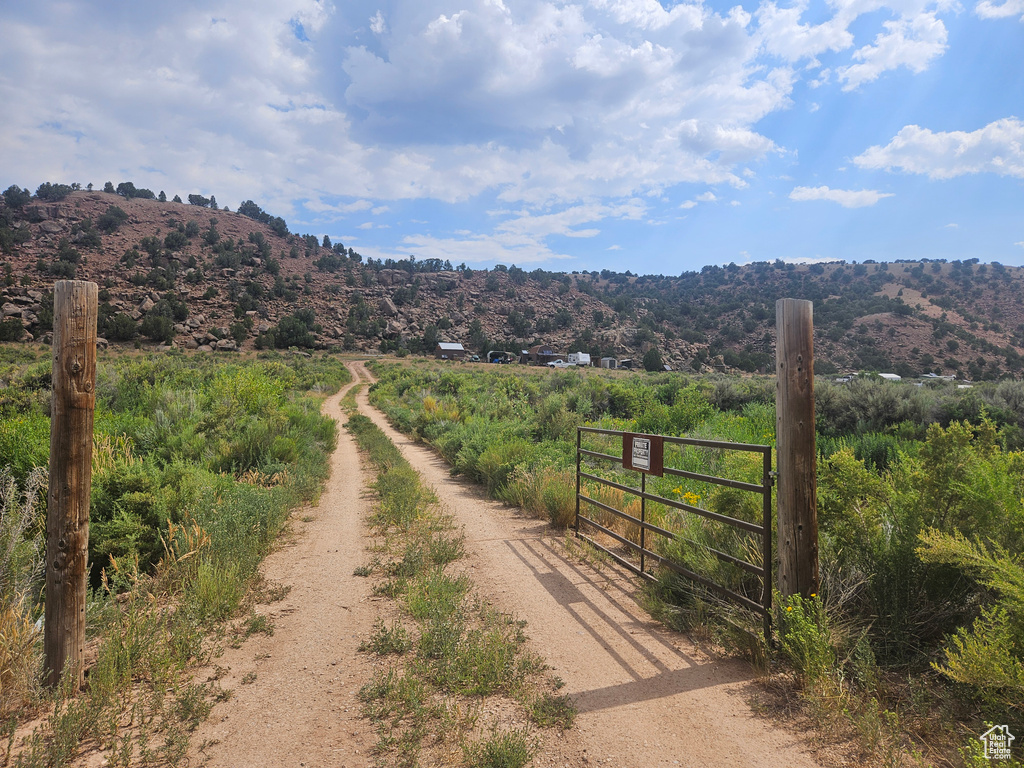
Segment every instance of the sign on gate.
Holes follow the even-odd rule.
[[[660,477],[663,475],[663,461],[664,445],[662,436],[627,433],[623,433],[623,467]]]

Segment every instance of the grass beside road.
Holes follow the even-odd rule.
[[[569,697],[556,693],[562,682],[545,674],[545,661],[526,647],[525,622],[496,610],[473,591],[472,581],[453,566],[465,555],[463,536],[392,442],[367,417],[353,413],[346,424],[376,470],[378,502],[369,522],[375,535],[371,562],[355,570],[358,575],[374,577],[374,592],[394,599],[395,617],[389,622],[380,619],[362,649],[389,661],[360,692],[365,715],[374,722],[378,735],[377,752],[402,767],[438,762],[515,768],[527,764],[540,746],[540,728],[571,728],[576,711]],[[501,723],[489,720],[483,712],[485,701],[495,697],[514,704],[514,712]]]
[[[66,687],[51,692],[40,687],[41,641],[34,623],[42,612],[40,559],[45,516],[44,474],[36,469],[48,454],[48,360],[10,372],[10,384],[0,402],[0,743],[0,765],[57,767],[74,764],[88,753],[99,753],[106,766],[177,765],[185,761],[192,733],[216,700],[231,695],[214,680],[193,680],[194,670],[210,663],[223,644],[272,629],[252,608],[279,596],[259,578],[259,565],[295,508],[315,500],[328,473],[328,459],[336,440],[336,423],[320,413],[321,398],[350,378],[341,361],[326,356],[296,359],[267,354],[249,362],[169,353],[162,356],[103,357],[99,366],[90,528],[91,581],[88,606],[86,688],[76,696]],[[21,743],[15,730],[35,715],[41,724]]]

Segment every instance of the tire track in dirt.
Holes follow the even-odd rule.
[[[377,739],[369,722],[361,718],[357,690],[372,677],[373,659],[357,650],[360,642],[370,636],[377,612],[376,599],[370,597],[370,580],[353,576],[353,570],[366,561],[367,532],[363,523],[370,506],[365,494],[368,479],[360,465],[359,454],[352,436],[340,426],[346,421],[338,403],[359,378],[324,403],[323,411],[339,422],[338,446],[332,456],[330,476],[317,507],[295,514],[293,538],[267,557],[261,570],[268,581],[291,587],[283,600],[257,608],[274,622],[273,636],[255,635],[237,649],[228,649],[215,663],[224,670],[220,685],[234,692],[228,700],[217,705],[193,737],[190,764],[221,768],[304,766],[311,768],[362,768],[374,764],[370,752]]]
[[[599,573],[566,557],[560,538],[544,523],[486,498],[477,487],[450,474],[450,468],[432,451],[394,430],[380,412],[370,406],[365,390],[358,395],[359,409],[390,437],[466,533],[467,566],[481,594],[503,610],[525,619],[532,646],[564,681],[579,710],[575,728],[568,732],[548,738],[534,765],[610,765],[641,768],[664,766],[771,768],[813,768],[818,765],[797,735],[754,715],[746,702],[754,675],[749,665],[736,659],[710,659],[684,637],[653,621],[636,603],[634,583],[616,571]],[[352,367],[366,380],[372,379],[360,362]]]

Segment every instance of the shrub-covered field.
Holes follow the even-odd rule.
[[[207,711],[213,687],[189,683],[182,670],[210,652],[203,636],[225,619],[238,615],[252,589],[259,563],[293,506],[312,500],[319,492],[336,438],[336,423],[320,415],[320,400],[350,378],[340,361],[327,357],[312,358],[266,355],[243,361],[169,353],[156,356],[101,356],[98,367],[90,528],[90,597],[87,630],[96,641],[98,658],[91,667],[87,695],[74,698],[37,689],[40,637],[35,624],[42,607],[41,553],[45,526],[45,470],[49,452],[49,358],[24,349],[0,348],[0,452],[0,624],[6,641],[0,659],[0,720],[10,732],[24,713],[56,696],[56,712],[17,759],[19,765],[63,765],[86,743],[109,748],[111,765],[131,764],[137,759],[175,763],[184,755],[190,731]]]
[[[845,385],[817,384],[818,485],[822,594],[780,604],[775,621],[781,650],[822,718],[844,720],[867,749],[897,748],[908,731],[920,745],[953,752],[984,722],[1020,722],[1024,711],[1024,455],[1020,450],[1024,410],[1024,383],[1007,381],[961,390],[947,384],[922,387],[864,378]],[[554,371],[493,366],[442,366],[422,364],[379,365],[371,396],[399,428],[433,445],[457,471],[485,485],[491,494],[567,526],[573,519],[576,427],[581,425],[762,444],[774,444],[774,380],[610,373],[592,369]],[[685,564],[757,599],[761,586],[756,578],[709,555],[709,546],[757,562],[750,538],[721,530],[698,516],[648,504],[650,519],[682,535],[666,549]],[[666,573],[652,593],[652,608],[666,620],[692,627],[709,620],[734,638],[756,623],[720,605],[707,593]],[[649,491],[703,508],[756,521],[761,510],[756,496],[691,481],[648,478]],[[727,452],[674,448],[666,453],[666,465],[755,482],[760,479],[760,458]],[[619,508],[640,507],[637,498],[613,489],[591,487],[585,493]],[[617,445],[585,434],[584,446],[615,454]],[[935,734],[934,722],[945,719],[962,724]],[[597,471],[610,477],[622,471],[606,464]],[[634,538],[639,534],[619,524],[619,534]]]

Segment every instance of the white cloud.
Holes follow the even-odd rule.
[[[357,200],[351,203],[337,204],[329,204],[318,198],[315,199],[306,201],[302,206],[307,210],[318,213],[326,213],[328,212],[343,215],[370,210],[374,205],[368,200]]]
[[[605,250],[614,251],[618,251],[622,250],[622,246],[615,244],[614,244],[610,246]]]
[[[1024,241],[1019,241],[1014,244],[1023,248],[1024,248]]]
[[[381,35],[385,33],[387,28],[383,15],[379,9],[376,13],[370,20],[370,28],[373,33],[377,35]]]
[[[714,202],[719,199],[713,192],[708,191],[697,195],[693,200],[687,200],[680,204],[679,208],[686,210],[692,209],[702,202]]]
[[[813,187],[796,186],[791,192],[789,198],[795,201],[807,201],[824,200],[837,203],[846,208],[856,208],[872,206],[883,198],[892,197],[893,193],[883,193],[873,190],[851,190],[831,189],[827,186]]]
[[[784,263],[801,264],[811,264],[828,263],[836,261],[834,257],[825,257],[818,254],[814,256],[808,256],[792,257],[784,256],[780,258]]]
[[[934,12],[922,12],[913,17],[883,22],[884,31],[877,35],[873,44],[858,49],[851,57],[858,63],[837,67],[836,73],[839,80],[844,82],[843,90],[853,90],[862,84],[877,79],[883,72],[905,66],[915,73],[923,72],[933,59],[945,53],[948,35],[945,25],[936,16]]]
[[[904,126],[886,147],[872,146],[853,160],[861,168],[896,170],[928,175],[931,179],[949,179],[957,176],[984,172],[1024,179],[1024,122],[1013,117],[995,121],[975,131],[934,132],[916,125]]]
[[[361,224],[356,227],[361,230],[369,230],[374,228],[374,224],[371,222],[365,222]]]
[[[952,223],[952,222],[945,225],[944,224],[944,228],[951,229],[955,229],[959,228],[959,224],[957,223]]]
[[[640,220],[644,214],[646,209],[642,202],[634,199],[617,205],[590,203],[569,207],[555,213],[543,214],[535,214],[527,210],[518,211],[512,218],[498,224],[495,229],[498,233],[539,240],[552,235],[559,235],[571,237],[592,237],[600,233],[594,228],[576,229],[581,225],[608,219]]]
[[[986,19],[994,19],[1020,15],[1023,22],[1024,20],[1024,0],[1004,0],[1000,3],[994,3],[989,0],[981,0],[975,7],[975,13],[980,17]]]
[[[770,52],[791,62],[815,56],[829,50],[837,52],[853,46],[853,36],[845,27],[846,20],[837,15],[821,24],[816,25],[804,24],[800,20],[808,5],[806,0],[801,0],[792,6],[780,8],[773,2],[764,2],[755,13],[759,27],[759,37],[763,46]]]
[[[5,5],[0,13],[0,91],[6,121],[0,135],[0,168],[13,184],[47,179],[101,183],[127,180],[171,194],[208,190],[232,208],[246,198],[285,218],[389,214],[387,202],[412,198],[459,202],[489,194],[520,213],[500,233],[534,237],[526,251],[542,253],[540,238],[593,236],[604,218],[645,216],[638,198],[659,196],[681,184],[745,187],[763,158],[791,152],[760,132],[762,118],[788,108],[801,78],[825,88],[833,80],[851,89],[896,66],[921,71],[945,48],[945,29],[938,15],[950,0],[830,0],[826,19],[807,21],[808,0],[784,8],[766,0],[753,15],[738,7],[721,13],[708,4],[629,0],[529,0],[381,0],[332,4],[316,0],[182,0],[178,3],[113,5],[42,1]],[[873,42],[856,49],[851,24],[859,19],[858,34]],[[1004,0],[1003,10],[1023,0]]]
[[[569,255],[553,251],[542,242],[532,238],[514,236],[507,234],[484,234],[463,238],[440,238],[428,235],[414,235],[403,238],[400,249],[360,248],[362,254],[376,258],[407,258],[411,252],[419,259],[436,258],[458,264],[483,265],[497,263],[523,265],[558,260],[571,259]]]

